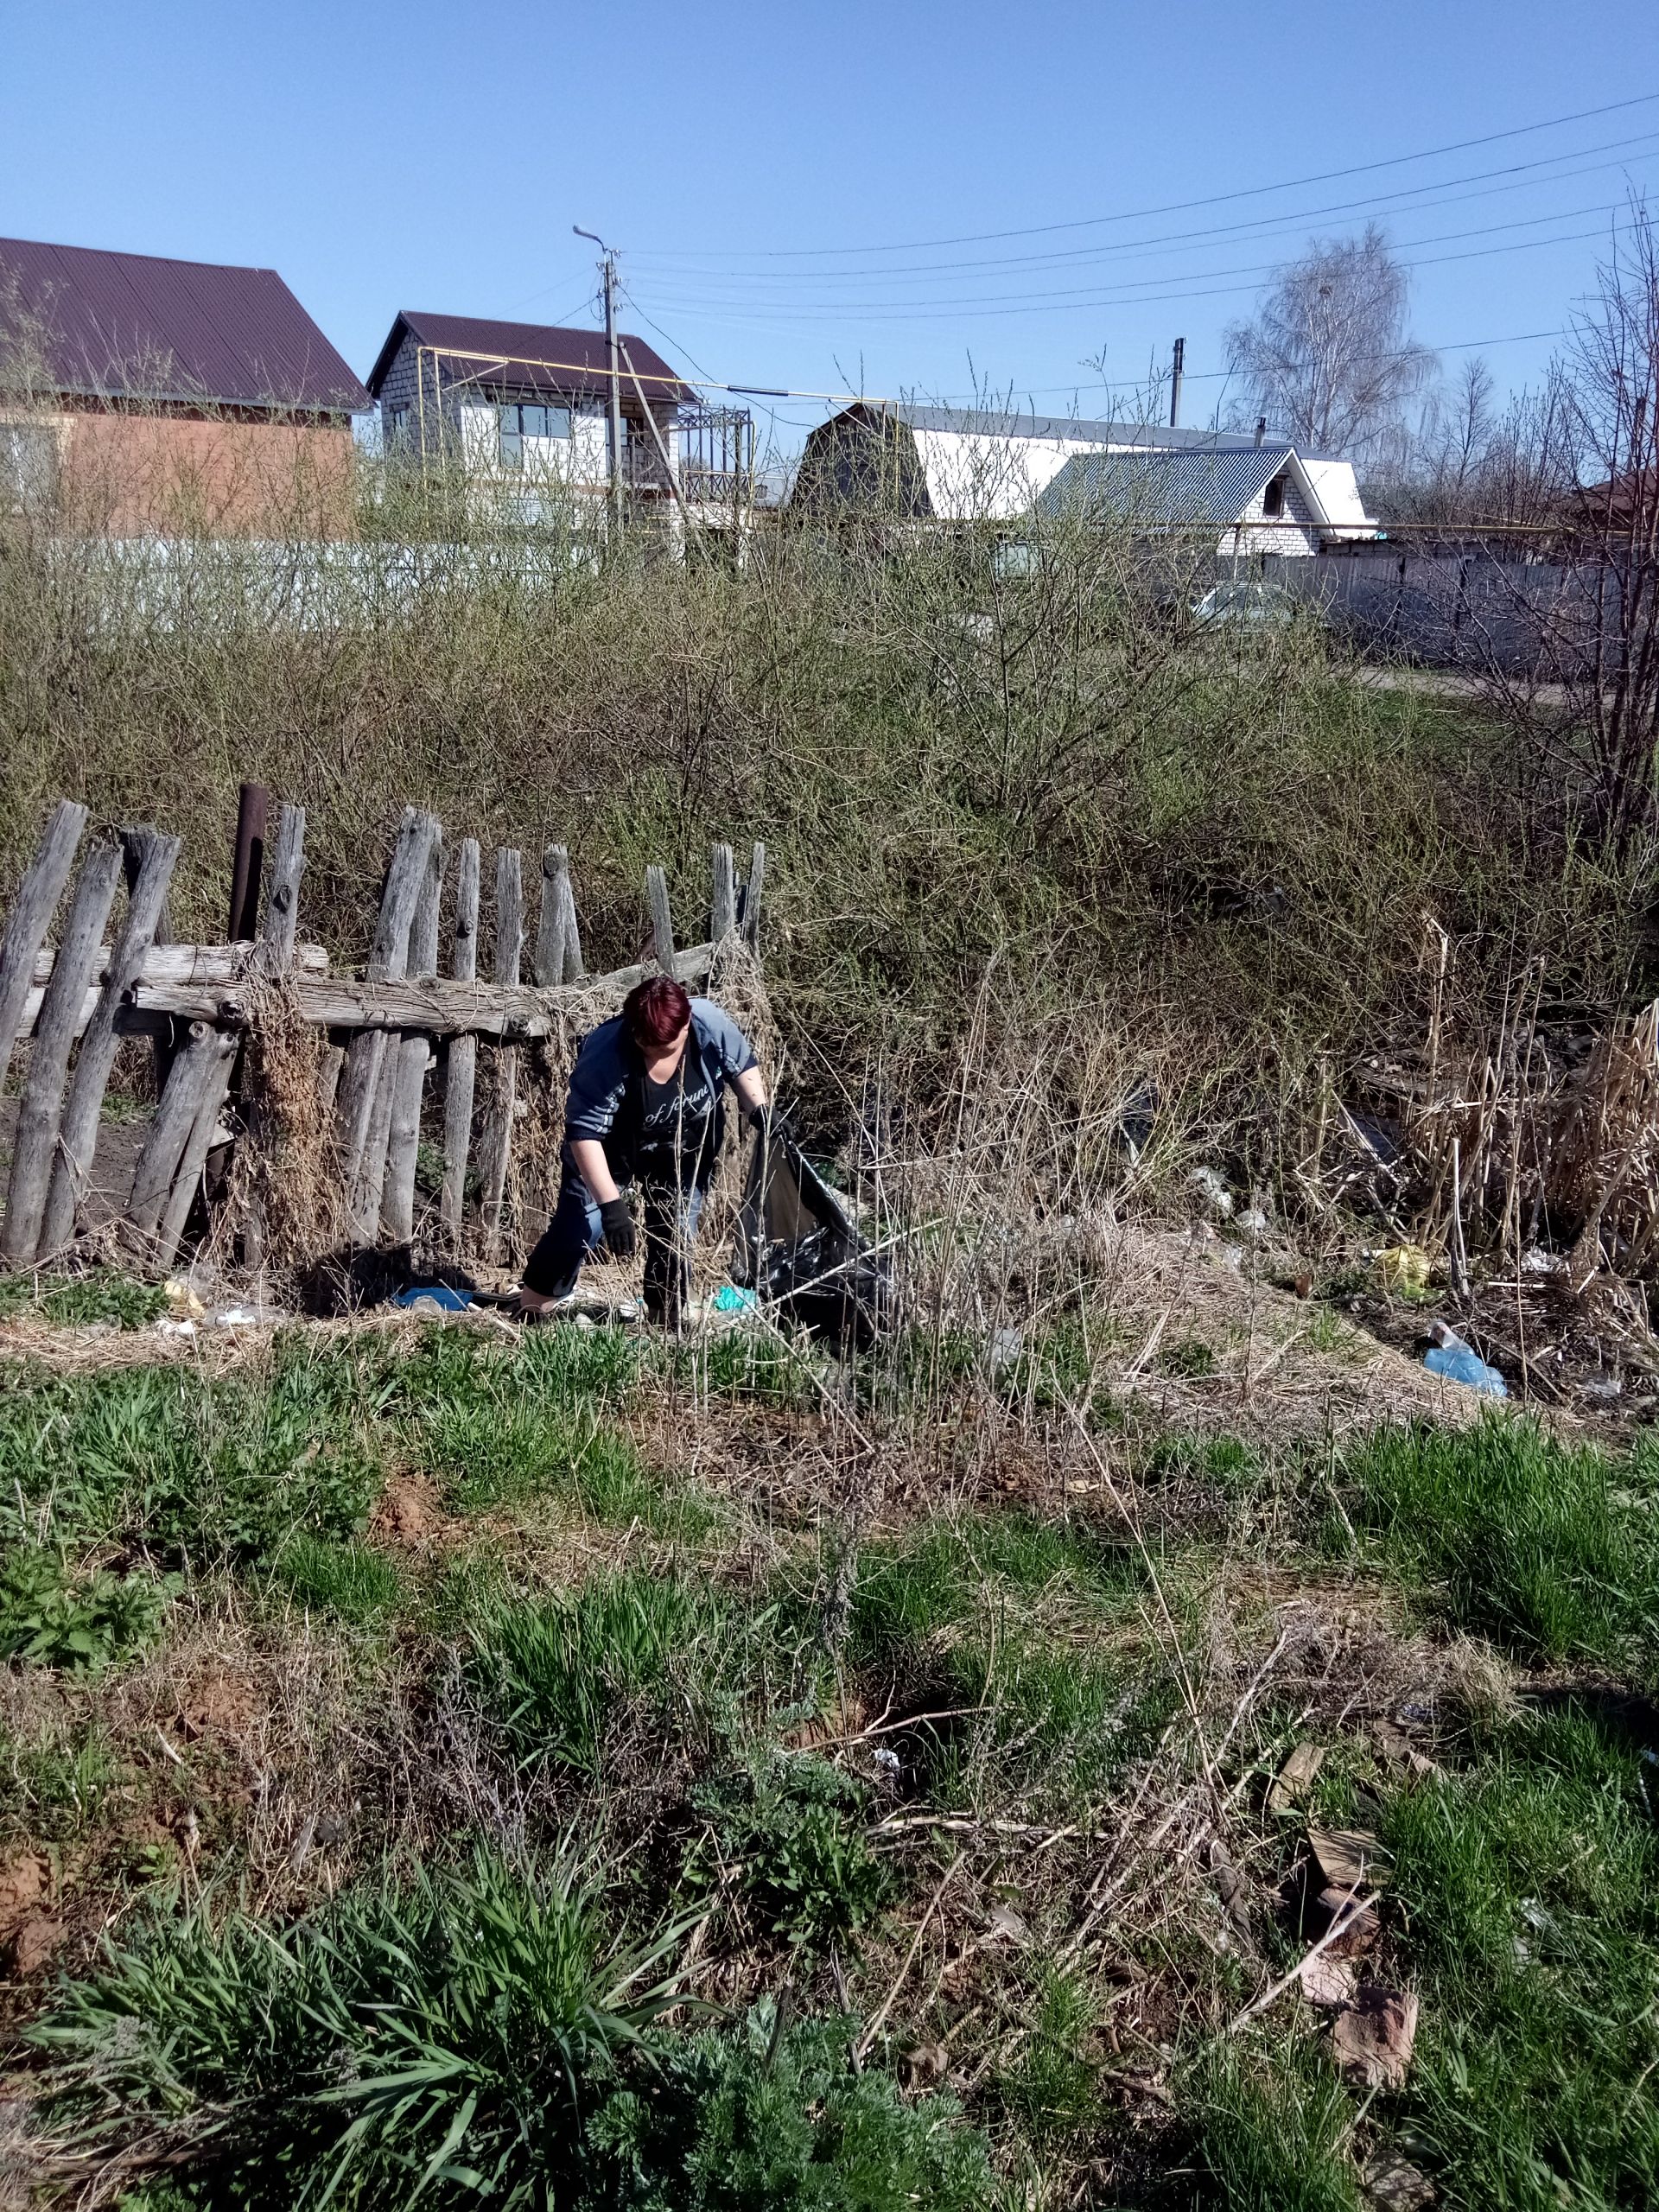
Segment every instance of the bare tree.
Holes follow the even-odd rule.
[[[1346,456],[1362,466],[1384,462],[1404,436],[1404,407],[1434,372],[1434,356],[1408,333],[1408,278],[1380,228],[1371,224],[1358,238],[1312,241],[1304,257],[1276,271],[1254,316],[1228,331],[1229,366],[1244,381],[1245,393],[1232,411],[1241,423],[1262,416],[1311,453]]]

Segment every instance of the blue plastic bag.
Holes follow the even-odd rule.
[[[1453,1338],[1449,1343],[1434,1346],[1426,1355],[1424,1363],[1429,1372],[1496,1398],[1507,1398],[1509,1392],[1502,1374],[1481,1359],[1478,1353],[1462,1340]]]

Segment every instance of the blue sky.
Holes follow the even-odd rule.
[[[1400,158],[1659,94],[1659,14],[1497,0],[1184,7],[950,4],[614,4],[597,11],[415,0],[397,10],[171,0],[0,2],[0,233],[278,268],[353,365],[365,372],[399,306],[580,323],[594,320],[592,249],[570,235],[576,221],[616,242],[631,298],[624,319],[686,368],[754,385],[965,397],[979,385],[1058,412],[1097,410],[1103,384],[1128,391],[1185,334],[1189,420],[1205,419],[1223,391],[1224,333],[1276,260],[1377,215],[1413,264],[1415,334],[1444,348],[1556,329],[1588,285],[1628,180],[1659,193],[1659,98],[1417,161]],[[1488,346],[1501,385],[1538,374],[1553,339]],[[823,410],[800,401],[775,405],[785,442]]]

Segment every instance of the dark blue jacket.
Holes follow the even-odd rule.
[[[565,1158],[574,1140],[602,1141],[613,1175],[620,1183],[632,1179],[637,1171],[678,1164],[701,1183],[711,1173],[723,1133],[725,1086],[758,1063],[747,1039],[723,1010],[707,998],[695,997],[680,1081],[664,1100],[648,1102],[644,1057],[619,1015],[600,1025],[584,1039],[572,1071],[565,1116]]]

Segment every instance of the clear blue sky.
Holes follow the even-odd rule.
[[[1586,287],[1628,179],[1659,192],[1659,99],[1456,152],[1284,190],[1255,191],[1659,93],[1659,10],[1564,7],[1559,0],[1319,0],[1180,9],[917,0],[825,7],[715,0],[701,10],[627,0],[595,10],[417,0],[396,9],[197,0],[0,0],[0,233],[277,268],[354,367],[365,372],[398,307],[583,322],[594,319],[592,250],[570,234],[578,221],[622,248],[629,326],[708,374],[760,384],[965,397],[977,381],[1058,412],[1099,404],[1101,352],[1114,385],[1131,387],[1185,334],[1191,421],[1214,407],[1224,332],[1275,260],[1377,213],[1413,264],[1415,334],[1440,346],[1554,329]],[[1489,348],[1501,385],[1535,376],[1552,350],[1549,339]],[[780,405],[785,430],[821,410]]]

